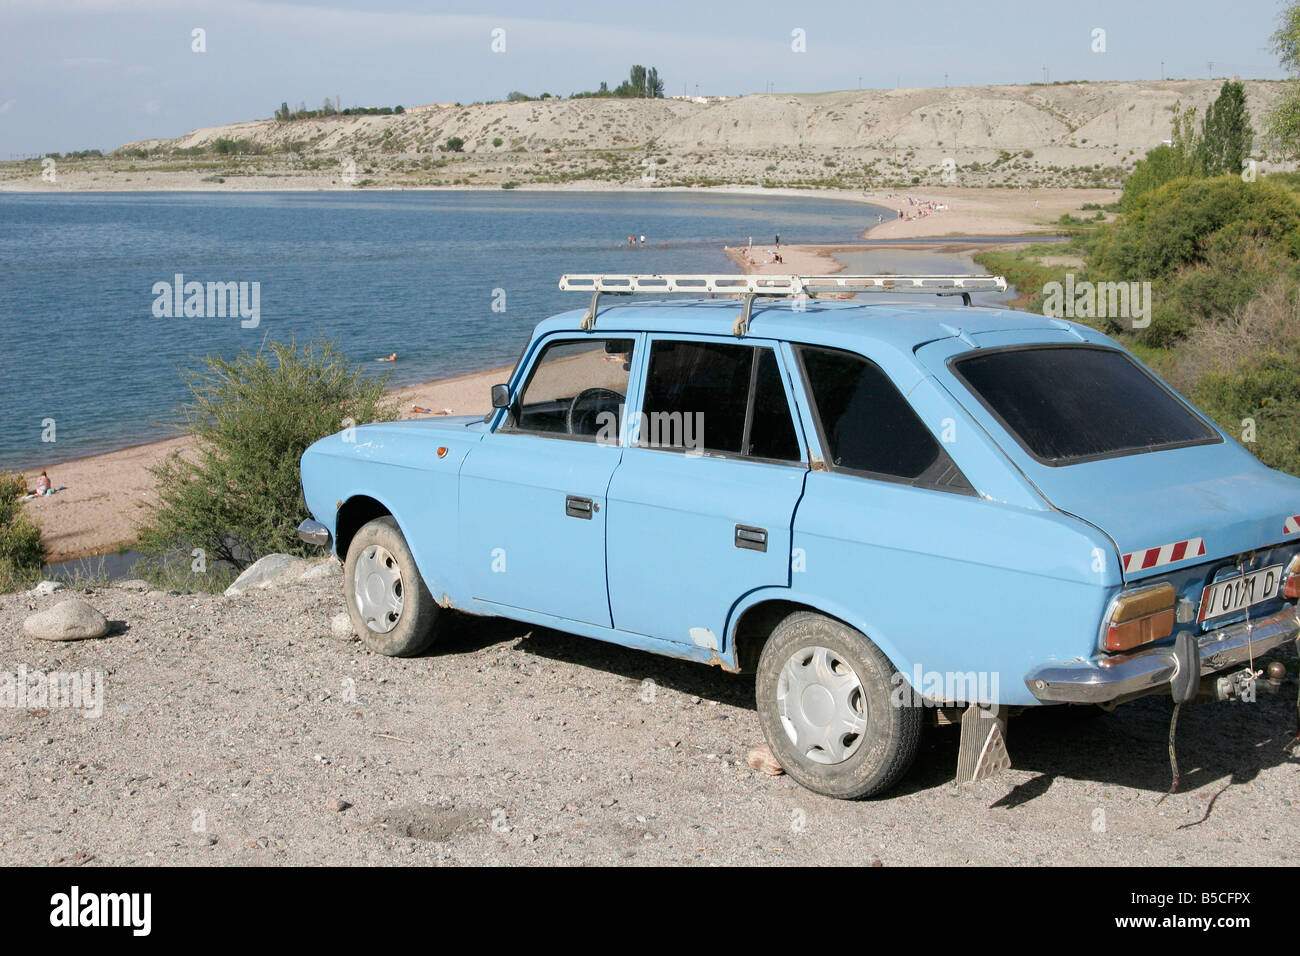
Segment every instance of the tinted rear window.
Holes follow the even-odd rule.
[[[1045,464],[1059,466],[1082,461],[1218,441],[1220,437],[1160,383],[1122,352],[1104,348],[1070,346],[1022,348],[971,354],[954,361],[954,370],[969,388],[1027,450]]]

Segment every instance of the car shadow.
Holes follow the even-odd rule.
[[[1010,718],[1006,742],[1014,769],[1037,774],[1016,786],[990,806],[1015,809],[1045,794],[1056,779],[1084,780],[1136,789],[1158,797],[1170,792],[1173,779],[1168,749],[1173,703],[1169,697],[1147,697],[1121,706],[1114,711],[1086,719],[1066,713],[1064,708],[1032,708]],[[1292,754],[1287,748],[1296,735],[1296,685],[1292,679],[1277,696],[1261,695],[1255,703],[1221,702],[1185,706],[1180,709],[1175,740],[1179,771],[1178,794],[1209,787],[1214,793],[1203,820],[1213,812],[1214,801],[1227,788],[1253,781],[1263,771],[1286,764],[1300,765],[1300,753]],[[895,793],[917,792],[952,784],[960,741],[959,726],[933,728],[925,735],[916,764]]]
[[[1013,768],[1037,774],[998,799],[992,806],[1013,810],[1046,794],[1057,778],[1090,781],[1137,789],[1158,796],[1169,792],[1172,778],[1168,754],[1168,738],[1173,706],[1170,698],[1153,696],[1127,703],[1110,712],[1064,707],[1027,708],[1009,720],[1007,740]],[[1180,711],[1176,737],[1180,793],[1220,784],[1220,790],[1254,780],[1262,771],[1288,763],[1300,764],[1300,755],[1284,749],[1296,737],[1296,652],[1289,645],[1269,656],[1284,661],[1291,676],[1277,695],[1261,694],[1255,703],[1221,702],[1184,706]],[[636,682],[649,679],[666,689],[755,712],[754,675],[734,675],[718,668],[508,620],[459,614],[428,656],[470,652],[512,640],[516,649],[540,658],[598,670]],[[926,727],[914,767],[887,796],[912,794],[953,784],[960,739],[959,725]],[[1212,800],[1205,817],[1214,812]]]

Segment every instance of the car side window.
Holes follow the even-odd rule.
[[[838,350],[801,346],[797,350],[804,368],[806,381],[832,469],[863,473],[869,476],[940,489],[974,493],[968,481],[883,370],[861,356]]]
[[[639,444],[645,447],[749,457],[780,461],[801,461],[802,454],[774,352],[771,348],[724,343],[660,340],[651,345]]]
[[[585,337],[581,339],[552,342],[544,347],[499,431],[546,435],[577,440],[595,440],[600,436],[616,443],[621,430],[634,346],[632,339]]]

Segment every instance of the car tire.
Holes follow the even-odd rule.
[[[344,587],[348,611],[354,631],[369,648],[385,656],[404,657],[417,655],[429,647],[435,639],[438,620],[443,610],[435,602],[416,565],[408,545],[395,520],[388,515],[371,521],[358,530],[350,542],[344,567]]]
[[[841,799],[858,799],[878,794],[892,787],[910,767],[917,753],[923,721],[922,710],[902,697],[895,667],[868,638],[839,621],[811,612],[798,612],[783,619],[772,631],[760,656],[756,676],[757,712],[769,747],[789,777],[814,792]]]

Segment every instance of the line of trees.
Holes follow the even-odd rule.
[[[274,117],[277,121],[286,122],[297,120],[327,117],[339,115],[343,116],[366,115],[399,115],[405,112],[403,105],[393,107],[351,107],[340,110],[337,103],[328,97],[324,99],[321,109],[309,110],[301,102],[296,109],[291,109],[285,100],[275,112]]]
[[[572,98],[614,97],[621,98],[663,98],[665,85],[656,68],[634,65],[630,69],[628,78],[611,91],[606,82],[602,81],[597,91],[589,91],[570,94]]]

